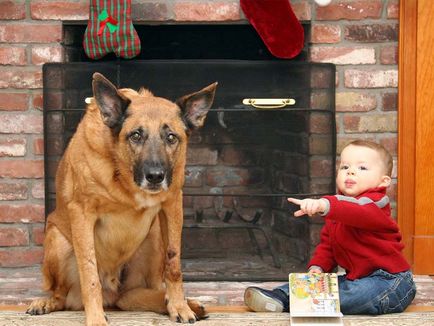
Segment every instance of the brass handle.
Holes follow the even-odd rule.
[[[290,98],[282,99],[276,99],[254,98],[245,98],[247,99],[243,99],[242,103],[245,105],[250,105],[256,108],[261,109],[273,109],[282,108],[289,105],[293,105],[295,104],[295,100]]]

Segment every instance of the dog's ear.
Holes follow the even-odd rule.
[[[215,93],[216,89],[218,83],[216,82],[199,91],[182,97],[177,100],[176,103],[182,110],[183,118],[188,128],[191,130],[199,128],[203,126],[206,116],[214,100]]]
[[[107,79],[103,75],[99,73],[94,73],[93,78],[92,85],[94,97],[98,106],[99,107],[103,122],[109,127],[113,129],[117,127],[122,124],[124,113],[130,102],[130,100],[125,97],[117,91],[116,87]]]

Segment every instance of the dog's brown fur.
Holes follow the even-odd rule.
[[[56,209],[48,218],[44,247],[45,253],[43,265],[44,287],[53,294],[50,298],[35,300],[26,311],[31,314],[41,314],[63,309],[76,310],[86,309],[86,325],[107,325],[103,307],[117,307],[123,310],[147,310],[169,314],[172,321],[191,322],[207,316],[202,304],[184,298],[180,262],[181,235],[183,220],[182,193],[188,133],[202,125],[214,98],[216,83],[197,92],[180,98],[176,103],[154,96],[147,90],[116,89],[106,78],[96,73],[93,77],[93,87],[94,95],[59,165],[56,178]]]

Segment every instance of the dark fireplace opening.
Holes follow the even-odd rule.
[[[141,53],[133,60],[165,59],[169,60],[208,59],[264,60],[280,60],[272,55],[253,27],[247,24],[178,24],[174,25],[134,25],[141,42]],[[64,24],[63,29],[64,33],[63,42],[66,62],[94,62],[96,61],[87,57],[82,47],[83,37],[86,29],[86,25]],[[308,43],[306,42],[303,50],[291,61],[307,61]],[[112,52],[96,62],[120,60]],[[303,23],[305,41],[309,39],[310,23]]]
[[[288,196],[302,198],[334,192],[336,138],[335,123],[335,66],[330,64],[319,64],[259,57],[255,55],[247,61],[236,58],[179,58],[173,59],[170,53],[163,52],[167,57],[163,60],[112,60],[44,65],[44,117],[46,180],[46,214],[55,208],[55,192],[54,177],[57,164],[84,111],[84,98],[91,96],[91,76],[97,71],[102,73],[119,87],[139,88],[145,86],[155,94],[172,100],[203,87],[215,81],[219,83],[214,105],[208,116],[204,127],[192,135],[189,146],[184,191],[184,224],[182,244],[182,266],[185,280],[234,280],[241,281],[264,280],[286,280],[289,272],[302,271],[319,239],[321,220],[293,217],[294,207],[285,201]],[[255,99],[280,100],[280,107],[257,107]],[[248,53],[262,53],[255,45]],[[183,39],[194,39],[184,34]]]

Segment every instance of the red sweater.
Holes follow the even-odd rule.
[[[338,265],[346,270],[347,279],[352,280],[367,276],[377,269],[382,269],[390,273],[397,273],[409,270],[410,266],[401,252],[404,246],[401,242],[401,236],[397,223],[391,218],[389,199],[385,194],[387,189],[382,187],[369,190],[356,197],[350,197],[341,195],[325,196],[329,203],[329,208],[325,213],[325,224],[321,232],[320,243],[315,250],[313,258],[309,262],[308,267],[313,265],[320,266],[324,272],[330,272]]]

